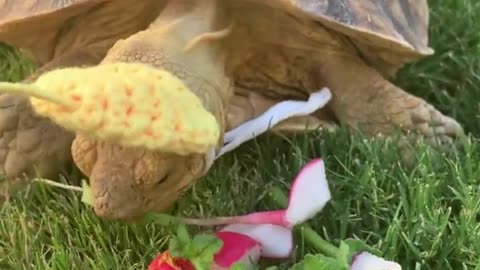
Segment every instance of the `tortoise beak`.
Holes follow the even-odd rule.
[[[107,164],[97,163],[92,172],[90,178],[91,187],[94,199],[94,210],[97,216],[103,219],[110,220],[135,221],[141,218],[145,214],[142,212],[143,206],[142,193],[135,188],[133,177],[131,171],[121,166],[115,166],[111,164],[105,165]]]

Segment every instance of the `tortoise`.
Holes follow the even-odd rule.
[[[87,23],[95,25],[103,24],[108,16],[99,18],[95,14],[107,14],[116,7],[118,12],[124,12],[125,7],[110,1],[46,1],[29,1],[32,5],[16,11],[13,2],[4,1],[1,15],[0,40],[30,50],[43,63],[47,63],[40,73],[63,66],[100,65],[117,62],[140,63],[167,70],[182,80],[216,119],[221,130],[215,151],[220,152],[225,132],[255,118],[282,100],[304,99],[317,90],[326,87],[332,92],[332,98],[325,108],[304,117],[291,119],[280,125],[279,131],[296,131],[329,123],[345,125],[355,129],[361,129],[371,135],[390,134],[397,128],[423,136],[435,147],[448,146],[464,135],[462,127],[453,119],[443,114],[424,100],[409,93],[392,84],[388,79],[404,65],[431,55],[433,51],[428,45],[428,5],[426,0],[412,1],[402,0],[386,2],[369,0],[352,1],[300,0],[251,0],[245,1],[223,0],[143,1],[155,18],[127,13],[130,17],[121,22],[127,25],[137,21],[137,26],[104,41],[101,33],[85,31]],[[210,153],[182,154],[149,150],[143,147],[129,147],[110,141],[95,140],[78,133],[71,144],[71,155],[76,165],[89,179],[93,193],[95,214],[105,219],[134,220],[149,211],[163,211],[171,206],[188,186],[208,172]],[[70,148],[69,133],[48,119],[35,114],[30,106],[7,106],[13,97],[2,98],[1,124],[3,169],[10,178],[14,178],[34,165],[41,168],[54,168],[49,157],[60,156],[65,160]],[[28,27],[40,27],[44,24],[35,24],[41,16],[45,19],[59,17],[41,29],[61,29],[61,33],[44,46],[25,33]],[[93,40],[102,44],[101,49],[90,47],[75,47],[73,41],[86,40],[81,34],[87,34]],[[53,43],[58,48],[68,48],[69,61],[50,52]],[[28,133],[19,120],[29,118]],[[85,59],[84,54],[95,55],[94,60]],[[112,22],[112,27],[118,30],[118,24]],[[71,32],[81,27],[83,31]]]

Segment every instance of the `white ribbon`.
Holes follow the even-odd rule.
[[[294,117],[303,116],[307,116],[324,107],[332,98],[332,94],[328,88],[324,88],[316,92],[312,93],[307,101],[297,101],[291,100],[283,101],[271,107],[261,115],[258,117],[248,121],[233,129],[225,133],[224,138],[224,144],[219,153],[216,156],[215,149],[211,149],[207,154],[206,161],[206,171],[208,171],[216,159],[240,146],[242,144],[266,132],[272,127],[285,120]]]

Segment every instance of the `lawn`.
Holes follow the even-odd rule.
[[[178,203],[176,211],[185,216],[228,215],[275,207],[267,198],[266,187],[275,185],[287,190],[291,179],[305,162],[314,157],[322,156],[325,160],[333,198],[324,211],[309,223],[323,237],[335,243],[346,238],[357,237],[382,251],[385,257],[398,261],[406,270],[443,270],[480,269],[480,143],[476,138],[480,136],[479,114],[480,90],[480,26],[476,23],[480,15],[480,2],[469,0],[445,0],[438,3],[431,2],[431,46],[437,51],[434,56],[407,67],[394,79],[396,83],[431,102],[444,112],[460,121],[471,137],[463,152],[438,154],[423,146],[417,151],[415,167],[408,168],[401,164],[395,144],[390,141],[368,139],[342,129],[332,134],[322,133],[300,136],[292,140],[277,137],[265,136],[224,157],[212,168],[211,172],[194,186]],[[53,188],[42,188],[34,192],[24,192],[15,196],[10,204],[5,204],[0,211],[0,269],[143,269],[164,246],[169,237],[161,226],[150,224],[124,224],[99,220],[80,200],[80,194]],[[32,69],[10,49],[4,46],[0,50],[0,80],[19,80]],[[310,251],[311,247],[302,245],[298,247],[297,260]],[[77,180],[74,173],[69,180]]]

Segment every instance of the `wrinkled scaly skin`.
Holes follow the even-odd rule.
[[[305,92],[314,91],[326,86],[332,91],[333,96],[324,113],[333,113],[334,117],[321,117],[354,128],[359,128],[371,135],[381,134],[389,135],[398,127],[405,132],[423,135],[428,143],[438,148],[445,149],[465,136],[462,127],[453,119],[444,115],[424,100],[408,93],[392,84],[373,66],[368,64],[358,55],[357,48],[353,48],[344,38],[307,20],[303,21],[292,17],[273,13],[268,8],[250,11],[251,16],[244,22],[251,25],[251,34],[256,37],[256,54],[235,71],[235,81],[246,91],[262,91],[276,97],[284,97],[305,98]],[[245,14],[249,8],[245,6],[240,14]],[[371,0],[365,0],[365,2],[355,2],[360,6]],[[283,39],[278,38],[280,28]],[[386,73],[390,73],[394,67],[390,67]],[[296,50],[292,48],[301,48],[304,50]],[[383,63],[379,68],[384,67]]]
[[[288,98],[306,98],[308,93],[326,86],[333,92],[333,99],[327,108],[310,117],[302,118],[283,126],[284,130],[301,130],[298,124],[307,122],[324,126],[324,120],[362,129],[372,135],[380,133],[389,134],[398,126],[405,131],[415,131],[427,137],[430,142],[438,147],[448,146],[459,137],[463,136],[462,128],[456,121],[444,115],[423,100],[406,92],[387,81],[382,74],[393,72],[389,69],[381,74],[379,68],[386,63],[375,66],[364,61],[355,49],[341,36],[325,29],[308,19],[295,18],[282,11],[260,6],[254,8],[245,2],[237,1],[234,15],[230,16],[224,8],[225,1],[217,0],[169,0],[168,5],[150,27],[116,43],[103,60],[104,63],[115,61],[140,62],[169,70],[178,76],[200,97],[206,108],[214,114],[224,131],[257,116],[275,102]],[[149,210],[162,211],[171,206],[186,187],[205,173],[205,155],[182,156],[122,147],[104,142],[96,142],[77,135],[72,146],[72,155],[77,166],[89,177],[95,201],[95,211],[100,217],[108,219],[137,219]],[[14,176],[27,169],[27,165],[11,171],[10,176]],[[63,145],[56,143],[59,147],[58,153],[62,153]],[[42,126],[53,125],[44,119]],[[54,143],[41,142],[47,148]],[[235,23],[232,28],[228,28],[230,20]],[[65,136],[59,128],[57,136]],[[229,78],[235,82],[234,91]],[[434,142],[434,137],[438,138],[439,144]],[[46,155],[38,155],[39,160]],[[12,137],[19,140],[19,135]]]

